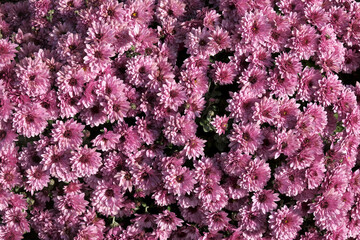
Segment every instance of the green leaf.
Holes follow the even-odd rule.
[[[52,9],[48,11],[46,18],[49,22],[52,22],[53,18],[53,15],[55,11],[53,10],[55,9]]]

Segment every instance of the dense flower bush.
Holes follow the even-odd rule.
[[[356,239],[360,238],[360,85],[357,81],[360,76],[360,4],[351,0],[129,0],[29,0],[25,1],[2,1],[0,11],[0,239],[90,240],[105,239],[272,239],[277,240]]]

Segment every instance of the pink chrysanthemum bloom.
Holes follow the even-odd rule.
[[[79,96],[83,92],[85,81],[84,76],[84,72],[82,68],[79,69],[75,66],[74,66],[67,65],[62,68],[62,70],[57,73],[56,83],[60,91],[69,93],[70,97],[77,96]]]
[[[156,218],[155,221],[159,228],[164,231],[173,231],[177,229],[177,227],[182,225],[183,222],[184,221],[176,217],[175,213],[166,210],[162,212],[164,213],[159,213]]]
[[[61,38],[60,37],[59,45],[57,49],[58,52],[61,59],[70,62],[74,61],[77,62],[81,61],[83,53],[84,45],[83,39],[82,39],[80,34],[76,33],[67,33],[66,35]]]
[[[159,98],[160,96],[159,103],[164,105],[165,108],[169,108],[175,111],[177,111],[179,106],[180,106],[185,102],[186,98],[186,94],[183,87],[179,84],[174,81],[169,81],[162,85],[162,86],[158,94]]]
[[[352,49],[346,49],[345,55],[345,59],[344,64],[342,70],[345,74],[346,73],[350,74],[358,69],[360,65],[360,53],[359,53]]]
[[[0,183],[6,188],[11,189],[17,185],[21,184],[21,177],[18,168],[10,166],[4,166],[0,168]]]
[[[0,122],[0,150],[1,152],[3,148],[6,148],[12,145],[13,142],[17,140],[17,135],[13,130],[10,123],[5,123],[1,121]]]
[[[228,32],[222,28],[218,26],[216,26],[215,29],[210,32],[209,41],[210,39],[209,45],[216,51],[214,52],[219,52],[229,47],[230,47],[231,41],[231,39]]]
[[[58,96],[59,103],[60,117],[65,118],[73,117],[74,116],[78,113],[79,113],[83,106],[79,103],[80,97],[78,96],[71,97],[69,93],[65,93],[57,92]]]
[[[118,214],[120,210],[123,206],[124,199],[123,198],[123,194],[121,190],[120,186],[103,181],[99,181],[95,189],[92,194],[91,201],[91,203],[97,211],[106,216],[113,216]]]
[[[255,160],[250,161],[248,166],[246,167],[245,172],[240,178],[239,177],[238,183],[241,187],[249,191],[254,192],[259,191],[264,188],[270,178],[271,172],[271,170],[268,163],[258,158],[255,158]]]
[[[13,124],[13,128],[20,134],[26,137],[33,137],[41,133],[46,127],[48,123],[48,115],[45,109],[40,106],[40,104],[30,104],[30,103],[20,107],[14,114]]]
[[[130,172],[135,178],[135,185],[139,188],[145,191],[150,192],[150,191],[155,189],[161,182],[161,180],[159,172],[150,166],[146,164],[141,165],[143,166],[139,166],[135,169],[130,171]]]
[[[69,217],[73,215],[74,216],[78,216],[83,214],[86,210],[86,206],[88,205],[88,200],[87,202],[84,198],[85,194],[83,193],[79,193],[81,194],[67,194],[63,196],[57,196],[54,200],[55,204],[54,204],[57,209],[60,210],[63,215]]]
[[[240,207],[238,216],[239,218],[239,227],[244,231],[255,232],[262,231],[266,226],[266,215],[259,211],[252,211],[249,205],[245,205],[245,206]]]
[[[230,97],[232,98],[227,100],[229,106],[225,109],[230,112],[229,118],[233,118],[237,122],[242,121],[243,123],[252,122],[253,109],[255,104],[255,102],[259,101],[256,95],[248,88],[243,88],[238,92],[232,93],[234,92],[230,92]]]
[[[253,119],[259,124],[268,123],[271,125],[275,125],[278,121],[279,115],[279,105],[278,101],[270,97],[269,98],[265,97],[264,99],[263,97],[259,103],[255,103]]]
[[[197,55],[199,54],[204,55],[208,55],[212,53],[210,51],[209,53],[210,46],[209,42],[210,42],[209,36],[209,32],[205,28],[201,29],[201,28],[190,30],[192,31],[187,34],[187,37],[185,41],[185,45],[187,48],[187,52],[192,55]]]
[[[91,107],[84,109],[80,114],[80,119],[86,123],[86,124],[92,126],[90,127],[98,126],[101,124],[105,123],[107,119],[107,116],[105,110],[102,105],[102,102],[97,101],[93,103]]]
[[[188,169],[189,168],[183,167],[178,167],[169,170],[164,177],[164,183],[165,181],[164,187],[168,189],[168,190],[176,195],[183,195],[186,193],[190,193],[193,189],[196,182],[195,178],[194,180],[193,172]]]
[[[298,28],[294,30],[294,35],[292,38],[292,46],[294,49],[295,54],[301,59],[307,60],[312,56],[314,55],[317,50],[318,39],[319,37],[314,28],[308,25],[303,24]]]
[[[30,232],[30,228],[28,220],[26,219],[27,215],[27,212],[22,209],[8,209],[5,213],[2,221],[8,228],[12,228],[17,231],[21,233]]]
[[[13,43],[12,43],[6,39],[0,39],[0,70],[2,70],[4,66],[10,63],[14,58],[17,51],[16,49],[17,45]]]
[[[49,171],[51,176],[55,177],[62,181],[68,182],[75,179],[76,177],[75,173],[71,170],[70,158],[71,156],[69,150],[60,150],[58,146],[56,145],[51,145],[46,147],[41,156],[43,159],[41,163],[44,165],[44,169]]]
[[[207,215],[207,221],[209,228],[209,229],[211,232],[215,232],[220,231],[226,229],[228,225],[230,220],[227,216],[227,213],[223,211],[218,212],[210,213],[211,214]]]
[[[236,75],[236,70],[235,65],[230,62],[231,63],[225,63],[217,61],[214,64],[214,73],[215,79],[214,77],[214,82],[219,84],[222,85],[232,84],[234,79]]]
[[[192,137],[194,138],[190,138],[185,144],[183,151],[180,152],[183,153],[184,153],[186,157],[187,157],[190,159],[196,159],[196,158],[204,155],[204,149],[206,141],[197,137]]]
[[[218,166],[216,161],[212,158],[203,157],[203,158],[196,162],[194,162],[195,172],[195,176],[196,180],[203,184],[214,183],[219,183],[222,176],[222,173]]]
[[[89,149],[87,145],[86,146],[82,148],[82,147],[77,150],[77,151],[73,153],[73,155],[70,160],[72,165],[71,167],[74,172],[76,173],[78,177],[88,177],[94,174],[96,174],[99,168],[102,164],[101,154],[94,149],[90,147]]]
[[[319,4],[309,4],[309,6],[305,7],[304,12],[305,16],[307,19],[307,21],[318,28],[320,28],[324,26],[328,21],[329,17],[327,13],[323,7]]]
[[[278,193],[274,193],[272,190],[268,190],[264,189],[264,190],[256,192],[254,194],[251,199],[252,199],[252,205],[251,209],[254,211],[260,211],[264,214],[273,210],[277,207],[277,204],[275,202],[280,200],[279,195]]]
[[[84,63],[89,65],[90,69],[94,72],[97,73],[105,70],[110,64],[110,57],[114,56],[114,52],[113,48],[110,44],[100,43],[94,43],[92,44],[87,44],[85,50],[86,54],[87,54],[84,58]]]
[[[98,150],[106,151],[110,150],[115,149],[116,145],[117,144],[119,143],[120,135],[120,134],[112,132],[114,131],[109,131],[105,128],[103,133],[99,135],[94,139],[91,142],[96,146]]]
[[[275,158],[278,158],[282,152],[285,156],[290,156],[293,154],[300,148],[300,144],[299,137],[296,131],[292,130],[288,130],[288,131],[283,130],[283,131],[277,133],[275,138],[276,142],[276,144],[274,147],[276,150]]]
[[[111,122],[115,122],[116,120],[120,121],[124,121],[123,120],[130,108],[130,104],[127,100],[125,96],[121,97],[119,97],[115,99],[111,100],[108,101],[106,106],[105,108],[105,112],[108,116],[108,117]]]
[[[296,238],[298,232],[301,228],[301,223],[302,225],[303,220],[296,212],[290,209],[285,205],[285,206],[275,212],[272,213],[269,218],[269,223],[271,231],[273,237],[280,240],[291,240]]]
[[[186,116],[181,116],[178,114],[175,116],[170,116],[168,120],[165,124],[165,127],[163,131],[166,138],[172,143],[176,145],[181,145],[185,144],[186,141],[195,136],[196,130],[196,125],[194,121],[194,120],[186,118]]]
[[[295,196],[302,192],[305,189],[306,185],[304,174],[304,171],[294,170],[289,167],[289,166],[284,165],[280,167],[278,167],[275,171],[275,189],[277,189],[281,194],[285,194],[288,196]]]
[[[20,80],[20,89],[30,97],[36,97],[40,95],[45,94],[50,88],[50,72],[48,67],[45,62],[42,61],[39,57],[35,57],[35,59],[30,58],[26,58],[21,61],[21,63],[16,71],[17,76]]]
[[[126,64],[126,72],[127,74],[126,78],[129,83],[136,87],[144,86],[150,79],[149,78],[150,74],[154,73],[156,70],[156,65],[154,60],[153,57],[149,56],[138,55],[133,58],[129,59]]]
[[[242,18],[242,22],[241,26],[242,30],[242,36],[244,39],[245,43],[249,43],[254,45],[258,43],[262,43],[267,41],[269,38],[270,34],[271,26],[268,19],[266,15],[263,11],[257,9],[253,12],[246,12],[244,17]]]
[[[97,96],[101,96],[105,98],[106,100],[110,99],[125,98],[126,88],[125,83],[124,85],[123,81],[112,75],[107,73],[107,74],[101,76],[97,82],[98,83],[96,88],[95,93]]]
[[[228,123],[229,117],[225,116],[227,115],[221,117],[221,116],[216,115],[212,122],[211,123],[215,128],[217,134],[221,135],[224,134],[228,127]]]
[[[48,185],[50,177],[49,176],[48,172],[43,170],[43,166],[41,165],[37,165],[39,166],[32,166],[28,169],[26,171],[26,175],[27,179],[26,184],[26,189],[32,193],[30,194],[34,194],[35,191],[37,191],[41,190]]]
[[[254,153],[258,147],[262,144],[263,138],[259,125],[252,123],[245,125],[234,124],[233,129],[229,138],[230,142],[229,146],[233,149],[240,149],[246,153]]]
[[[206,183],[208,184],[203,184],[199,187],[194,190],[197,194],[201,204],[202,208],[207,211],[219,211],[223,208],[228,204],[228,197],[224,189],[219,184],[215,183]]]
[[[360,134],[360,109],[357,105],[350,113],[346,115],[346,116],[343,120],[343,122],[346,132],[350,134],[355,134],[353,135],[359,136]]]
[[[288,54],[286,52],[282,52],[278,57],[277,56],[275,62],[279,69],[280,74],[282,78],[297,78],[297,74],[301,72],[302,70],[302,65],[298,58],[294,55]]]
[[[301,73],[300,74],[300,85],[298,89],[298,92],[297,97],[302,100],[306,100],[309,101],[313,100],[314,96],[314,95],[317,91],[319,87],[319,82],[322,78],[320,71],[313,68],[305,67]]]
[[[111,44],[116,40],[115,36],[115,32],[109,24],[103,21],[93,21],[87,32],[86,43],[98,42],[100,43]]]
[[[280,70],[277,68],[273,69],[275,70],[270,70],[269,73],[270,77],[268,79],[268,84],[269,88],[275,96],[283,98],[284,97],[293,95],[298,88],[299,81],[297,76],[287,77],[288,76],[283,77],[281,74]]]
[[[330,74],[326,77],[322,78],[319,82],[319,88],[317,92],[315,93],[318,101],[325,107],[330,105],[336,103],[341,92],[343,91],[344,87],[341,81],[339,80],[337,75],[333,74]]]
[[[260,68],[256,67],[253,67],[246,69],[243,73],[242,77],[240,77],[239,82],[250,89],[255,95],[260,96],[264,94],[266,90],[267,84],[267,80],[266,82],[267,75],[266,71]]]
[[[77,148],[82,142],[82,137],[84,136],[83,132],[84,128],[84,125],[75,121],[74,119],[70,119],[65,122],[57,120],[55,124],[53,125],[54,129],[52,131],[52,135],[53,139],[58,145],[60,149],[64,149]]]
[[[159,1],[156,12],[158,16],[161,20],[165,21],[168,19],[176,19],[180,17],[185,13],[185,9],[186,5],[184,2],[177,0],[163,0]]]
[[[310,213],[313,213],[315,218],[316,223],[319,227],[324,228],[330,230],[334,230],[341,224],[342,220],[345,215],[345,211],[342,210],[344,203],[338,193],[333,192],[335,191],[330,190],[319,196],[315,198],[315,202],[310,204]]]

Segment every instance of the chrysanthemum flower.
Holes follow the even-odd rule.
[[[255,191],[259,191],[264,188],[270,178],[271,172],[271,170],[268,163],[258,158],[254,160],[250,161],[248,166],[245,169],[245,173],[239,178],[238,183],[241,187],[247,190],[252,192]]]
[[[283,240],[291,240],[296,238],[298,232],[301,228],[301,223],[302,225],[303,220],[297,213],[290,209],[285,205],[285,206],[270,215],[269,223],[272,234],[276,239]]]
[[[96,174],[99,168],[102,164],[102,160],[99,152],[96,152],[96,150],[92,148],[88,148],[87,144],[85,147],[80,147],[77,151],[73,153],[73,155],[70,160],[72,170],[76,173],[78,177],[88,177],[94,174]]]
[[[181,116],[178,114],[175,116],[170,116],[168,120],[165,124],[165,127],[163,131],[166,138],[172,143],[176,145],[181,145],[185,144],[185,142],[195,135],[196,129],[196,125],[192,119],[185,118],[187,117],[185,116]]]
[[[20,174],[18,168],[15,168],[11,166],[4,166],[0,168],[0,183],[6,188],[11,189],[17,185],[18,185],[21,183],[21,179]]]
[[[237,122],[241,121],[244,123],[251,121],[252,121],[253,110],[255,103],[255,102],[259,101],[257,96],[248,88],[245,88],[237,92],[234,93],[230,92],[230,97],[232,98],[227,100],[228,104],[228,106],[226,110],[230,112],[229,118],[235,118],[233,119]]]
[[[229,146],[233,149],[240,149],[246,153],[254,153],[258,147],[262,144],[263,138],[259,125],[252,123],[248,123],[250,124],[244,125],[234,124],[232,133],[229,136],[230,143]]]
[[[177,111],[179,106],[180,106],[185,102],[186,98],[186,94],[183,87],[179,84],[173,81],[169,81],[162,85],[162,86],[158,95],[160,99],[159,100],[160,104],[163,104],[165,108],[169,108],[175,111]]]
[[[17,76],[20,80],[20,89],[30,97],[36,97],[40,95],[45,94],[50,88],[50,74],[49,69],[45,62],[43,62],[39,57],[33,58],[35,59],[30,58],[26,58],[21,61],[21,63],[16,71]]]
[[[297,132],[293,130],[289,130],[287,131],[283,130],[282,132],[278,132],[276,135],[275,140],[276,140],[276,144],[274,147],[276,150],[275,158],[278,158],[282,152],[285,156],[290,156],[293,154],[299,149],[300,145],[299,137]]]
[[[289,166],[284,165],[280,167],[278,167],[275,171],[275,189],[277,189],[280,193],[285,194],[288,196],[295,196],[302,192],[305,189],[306,185],[304,173],[304,171],[294,170],[289,167]]]
[[[32,166],[28,169],[26,171],[27,180],[26,183],[26,189],[32,193],[33,195],[35,191],[37,191],[42,190],[44,187],[48,185],[50,178],[48,172],[44,170],[42,165],[37,165],[39,166]]]
[[[103,21],[93,21],[87,32],[87,36],[85,40],[88,43],[97,42],[106,44],[110,44],[114,42],[116,38],[115,37],[115,32],[110,25]]]
[[[285,53],[280,54],[276,59],[276,65],[278,66],[280,74],[282,78],[296,78],[298,73],[300,73],[302,69],[302,65],[298,58],[294,55],[288,54],[284,52]]]
[[[271,26],[268,19],[264,13],[264,12],[260,10],[257,10],[253,12],[246,12],[245,15],[242,20],[242,36],[244,39],[246,43],[254,44],[258,43],[262,43],[267,41],[270,35]]]
[[[10,147],[11,144],[17,139],[17,135],[12,128],[10,124],[11,123],[5,123],[1,121],[0,122],[0,151],[4,148]]]
[[[209,229],[211,232],[215,232],[220,231],[226,229],[228,225],[230,220],[227,216],[227,213],[223,211],[218,212],[210,213],[211,214],[207,215],[207,221],[209,228]]]
[[[3,222],[8,228],[12,228],[17,231],[21,233],[30,232],[30,228],[28,220],[26,219],[27,215],[27,212],[20,209],[10,209],[6,211],[3,217]]]
[[[224,134],[228,127],[228,123],[229,117],[225,116],[219,116],[217,114],[211,123],[215,128],[216,129],[216,133],[220,135]]]
[[[230,62],[231,63],[225,63],[217,61],[214,64],[214,76],[215,74],[214,82],[219,84],[221,85],[232,84],[234,79],[236,75],[236,72],[235,65]]]
[[[209,45],[214,49],[216,53],[229,47],[231,43],[229,33],[225,30],[222,28],[218,26],[217,26],[210,32],[209,41],[210,39]]]
[[[184,153],[186,157],[187,157],[190,159],[196,159],[196,158],[204,155],[204,149],[206,141],[197,137],[192,137],[194,138],[191,138],[186,142],[183,150],[181,153]]]
[[[166,210],[161,213],[158,214],[155,220],[156,223],[161,230],[168,231],[173,231],[177,229],[177,227],[182,225],[183,222],[184,221],[176,217],[175,213]]]
[[[47,125],[48,115],[45,109],[40,106],[40,104],[33,104],[29,103],[20,107],[14,114],[13,127],[18,133],[27,137],[33,137],[41,133],[45,129]]]
[[[52,135],[53,139],[58,145],[60,149],[64,149],[77,148],[82,142],[82,138],[84,135],[82,131],[84,130],[84,125],[80,124],[82,123],[78,123],[73,119],[71,119],[65,122],[57,120],[55,124],[53,125],[54,129],[53,128]]]
[[[156,70],[156,65],[154,60],[152,56],[148,56],[138,55],[140,56],[135,56],[135,57],[128,60],[126,64],[126,71],[127,75],[126,78],[129,83],[137,87],[144,86],[146,82],[150,80],[149,78],[150,74],[154,73]]]
[[[120,187],[114,184],[107,182],[103,181],[99,181],[95,189],[92,194],[91,201],[91,203],[97,211],[106,216],[113,216],[118,214],[120,209],[123,207],[123,203],[124,201],[122,192]]]
[[[110,150],[115,149],[117,143],[119,143],[120,136],[121,135],[113,132],[114,131],[109,131],[105,128],[103,133],[99,135],[94,139],[91,142],[96,146],[98,150],[106,151]]]
[[[254,194],[251,199],[252,199],[252,205],[251,209],[254,211],[260,211],[265,214],[265,213],[269,212],[277,207],[277,205],[275,202],[280,200],[279,195],[278,193],[274,193],[272,190],[268,190],[264,189],[264,190],[256,192]]]
[[[248,88],[255,94],[253,95],[259,96],[263,95],[265,92],[267,87],[267,83],[266,78],[267,80],[267,75],[266,71],[261,68],[256,67],[252,67],[247,69],[242,73],[242,77],[239,78],[239,82],[241,83]]]
[[[321,227],[329,230],[333,230],[337,228],[342,222],[342,218],[344,217],[345,213],[342,209],[344,205],[344,202],[342,202],[340,196],[336,193],[330,190],[326,192],[322,195],[316,197],[315,202],[310,204],[310,212],[314,214],[315,220],[317,225]]]
[[[209,55],[210,44],[209,33],[206,29],[207,28],[200,29],[202,28],[193,29],[193,30],[187,34],[187,37],[185,41],[185,45],[188,49],[187,52],[192,55],[199,55],[197,54],[205,55]]]
[[[273,125],[277,123],[279,116],[280,118],[279,111],[279,103],[275,99],[264,97],[259,103],[255,103],[253,119],[259,124],[268,123],[271,125]]]
[[[244,231],[255,232],[260,231],[266,227],[266,215],[259,211],[252,211],[249,205],[245,205],[245,206],[240,207],[238,216],[239,218],[239,227]]]
[[[328,106],[337,102],[339,96],[344,87],[341,82],[338,78],[338,76],[334,74],[330,74],[326,77],[322,78],[319,82],[319,88],[317,92],[316,91],[316,96],[319,102],[324,106]]]
[[[110,65],[110,57],[114,56],[114,52],[113,48],[110,44],[100,43],[94,43],[90,44],[87,44],[85,50],[84,50],[87,54],[84,58],[84,63],[89,65],[91,70],[96,73],[103,71]]]
[[[60,150],[58,146],[56,145],[51,145],[46,147],[42,155],[41,155],[43,159],[41,163],[44,165],[44,169],[49,171],[51,176],[58,178],[60,180],[68,182],[75,179],[76,177],[75,173],[71,170],[70,158],[71,156],[69,150]]]
[[[179,168],[174,168],[165,173],[164,179],[165,185],[164,183],[164,187],[168,189],[168,190],[176,195],[183,195],[186,193],[190,193],[193,189],[196,182],[195,178],[194,180],[193,172],[188,169],[185,167],[177,167]]]
[[[61,211],[61,213],[65,216],[72,216],[70,215],[78,216],[82,214],[86,211],[86,207],[88,204],[88,200],[87,202],[84,198],[85,194],[83,193],[79,193],[81,194],[67,194],[63,196],[58,196],[54,199],[56,208]]]
[[[0,39],[0,70],[2,70],[5,65],[10,63],[14,58],[17,51],[16,49],[17,45],[13,43],[12,43],[6,39]]]
[[[298,28],[294,30],[294,35],[292,38],[292,46],[294,47],[294,51],[297,56],[301,59],[307,60],[312,56],[314,55],[317,50],[317,47],[319,35],[317,34],[315,29],[309,25],[303,24]]]

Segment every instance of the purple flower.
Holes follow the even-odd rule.
[[[82,141],[84,126],[80,123],[75,122],[73,119],[71,119],[65,122],[59,121],[58,121],[52,126],[54,126],[54,130],[52,131],[52,135],[53,139],[58,145],[60,149],[67,149],[76,148],[80,146],[82,142]]]
[[[301,229],[300,225],[302,224],[303,220],[300,216],[286,206],[285,206],[280,209],[279,209],[275,212],[272,213],[269,218],[269,223],[272,235],[274,237],[277,239],[282,240],[295,239],[299,230]]]

